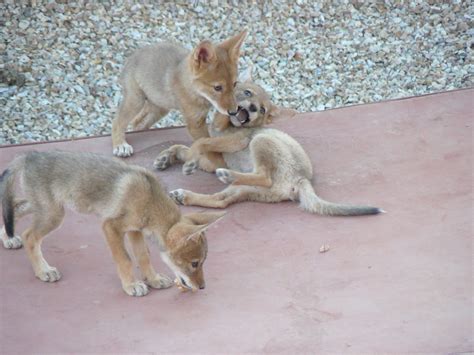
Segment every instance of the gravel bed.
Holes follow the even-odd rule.
[[[302,111],[314,111],[349,105],[423,94],[472,86],[473,9],[471,1],[361,1],[263,1],[253,2],[225,1],[156,2],[147,4],[135,2],[37,2],[36,6],[21,5],[20,1],[7,0],[0,8],[0,144],[61,139],[110,133],[111,123],[121,98],[118,76],[126,58],[135,48],[162,40],[173,40],[191,48],[201,40],[209,38],[216,42],[247,28],[249,35],[244,45],[240,68],[254,65],[254,79],[271,91],[275,103]],[[183,121],[180,113],[171,113],[160,122],[162,126],[181,125]]]

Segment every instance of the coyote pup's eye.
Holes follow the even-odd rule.
[[[196,260],[195,262],[192,262],[191,265],[193,268],[197,268],[199,264]]]
[[[238,82],[234,82],[233,87],[234,85],[234,89],[236,87],[237,83]]]
[[[260,109],[260,113],[263,114],[265,114],[266,111],[264,107],[262,106]]]
[[[218,86],[214,86],[214,90],[220,92],[218,91],[222,91],[222,86],[220,85],[216,85]]]
[[[244,90],[244,95],[248,97],[251,97],[252,96],[252,92],[249,90]]]

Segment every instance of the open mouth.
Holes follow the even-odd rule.
[[[235,116],[231,116],[231,121],[234,126],[241,126],[249,122],[250,121],[249,112],[244,108],[240,106],[238,108],[238,112]]]
[[[174,280],[175,285],[183,292],[190,290],[194,292],[195,290],[194,288],[188,285],[184,279],[180,276]]]
[[[191,289],[191,288],[190,286],[186,284],[185,280],[181,277],[180,278],[180,279],[182,286],[187,287],[185,288]]]

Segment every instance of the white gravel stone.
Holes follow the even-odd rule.
[[[112,120],[122,96],[117,81],[125,60],[136,48],[162,40],[171,40],[192,48],[201,40],[208,38],[217,42],[247,27],[249,34],[242,52],[241,69],[253,63],[254,79],[268,89],[277,103],[303,111],[312,111],[473,86],[472,41],[472,1],[408,1],[400,4],[394,1],[312,1],[308,0],[247,2],[192,1],[188,2],[71,2],[49,0],[37,3],[35,7],[27,6],[25,1],[6,1],[0,10],[0,144],[59,139],[110,133]],[[173,112],[159,122],[159,126],[182,125],[183,121],[181,114]]]

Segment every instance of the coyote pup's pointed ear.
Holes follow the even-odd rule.
[[[228,52],[231,59],[235,61],[237,61],[239,57],[240,53],[240,50],[241,46],[245,39],[247,35],[247,30],[244,30],[239,34],[228,39],[219,44],[219,47],[224,49]]]
[[[276,105],[272,104],[266,119],[266,124],[272,123],[273,122],[281,118],[291,118],[295,116],[298,112],[297,110],[287,108],[283,108]]]
[[[205,212],[188,214],[182,217],[186,223],[187,228],[190,232],[185,240],[187,241],[193,240],[196,241],[201,237],[201,233],[205,231],[211,225],[223,218],[226,213],[225,211],[223,212]]]
[[[222,218],[224,217],[227,212],[223,211],[224,212],[207,212],[193,213],[185,215],[184,218],[192,222],[192,224],[199,225],[209,225],[216,222]]]
[[[215,50],[211,42],[209,41],[203,41],[194,49],[193,54],[194,64],[195,64],[197,68],[199,68],[206,64],[208,64],[214,61],[216,57]]]
[[[208,227],[208,225],[192,225],[194,226],[190,226],[190,231],[185,240],[187,242],[192,240],[195,241],[199,241],[200,237],[201,239],[202,234]]]
[[[243,83],[247,82],[252,82],[252,77],[253,65],[249,65],[246,70],[239,75],[239,81]]]
[[[198,241],[202,232],[205,231],[208,226],[206,225],[200,225],[190,224],[185,221],[183,222],[179,222],[172,227],[169,232],[172,237],[174,245],[182,245],[187,243],[188,241],[193,240]]]
[[[273,122],[275,118],[277,118],[278,117],[281,110],[279,106],[272,104],[268,113],[265,123],[268,124]]]

